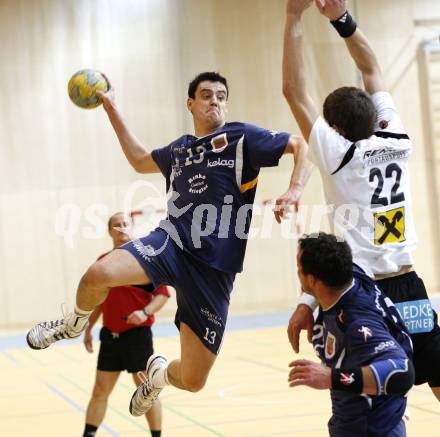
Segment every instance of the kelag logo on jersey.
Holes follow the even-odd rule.
[[[207,167],[215,167],[219,166],[220,167],[224,167],[233,168],[235,163],[233,159],[229,160],[222,160],[219,158],[216,160],[212,161],[208,160],[207,165]]]
[[[426,298],[421,300],[411,301],[396,303],[395,305],[408,330],[412,334],[430,332],[434,326],[434,316],[432,307],[430,301]]]

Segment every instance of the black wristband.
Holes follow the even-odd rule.
[[[142,310],[146,317],[149,317],[150,313],[147,309],[147,307],[144,307],[146,308],[142,308],[144,309]]]
[[[355,393],[362,393],[363,389],[363,376],[362,371],[360,367],[356,368],[348,369],[339,369],[333,368],[331,372],[332,388],[333,390],[337,390]]]
[[[341,37],[346,38],[351,37],[356,30],[357,26],[356,21],[352,18],[347,9],[341,17],[334,21],[329,21],[337,31]]]

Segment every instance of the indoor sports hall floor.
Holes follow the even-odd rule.
[[[169,388],[163,391],[161,398],[164,409],[163,437],[255,437],[290,436],[321,437],[327,436],[326,423],[330,414],[329,392],[303,388],[290,389],[287,384],[287,364],[294,356],[287,341],[286,326],[289,315],[276,313],[236,317],[231,317],[221,353],[204,390],[196,395]],[[98,342],[95,340],[95,354],[88,355],[80,342],[62,342],[44,351],[33,351],[26,346],[23,333],[8,331],[0,336],[0,367],[2,375],[2,389],[0,393],[0,437],[81,437],[83,428],[84,413],[93,384]],[[123,373],[110,400],[109,407],[104,423],[97,436],[148,436],[145,418],[132,418],[128,412],[128,403],[134,388],[131,378]],[[440,407],[426,385],[412,388],[409,397],[411,419],[407,424],[408,436],[438,437],[440,433]],[[155,332],[155,348],[169,357],[176,357],[180,349],[175,327],[168,323],[158,323]],[[303,341],[301,357],[316,358],[311,347]]]

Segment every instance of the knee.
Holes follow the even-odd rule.
[[[98,261],[89,267],[87,271],[82,278],[82,282],[89,287],[94,288],[106,287],[110,281],[110,273],[108,269],[104,263]]]
[[[206,378],[202,375],[182,375],[182,382],[186,390],[187,390],[191,392],[197,392],[201,390],[205,386],[206,382]]]
[[[92,395],[92,397],[96,400],[105,400],[109,397],[110,393],[110,391],[105,385],[98,383],[96,383],[93,390]]]

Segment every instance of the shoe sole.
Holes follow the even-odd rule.
[[[143,415],[143,413],[139,414],[135,414],[132,409],[132,403],[135,396],[137,392],[137,390],[136,389],[132,396],[129,406],[129,411],[132,416],[138,417]]]

